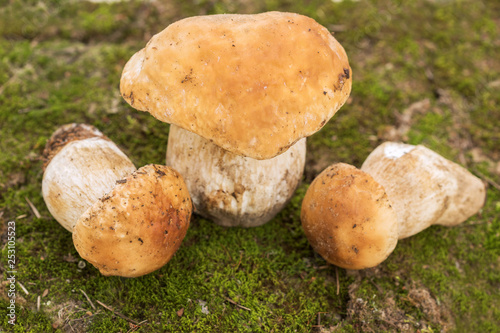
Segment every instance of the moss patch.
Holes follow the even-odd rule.
[[[500,8],[496,1],[358,1],[202,1],[130,2],[106,4],[75,2],[13,0],[0,11],[0,201],[2,281],[7,278],[7,221],[16,221],[17,280],[30,292],[26,294],[17,286],[17,319],[14,327],[7,323],[7,283],[1,284],[0,327],[17,332],[83,331],[127,332],[136,326],[100,305],[98,301],[140,324],[139,332],[175,331],[219,332],[347,332],[414,331],[499,332],[500,321],[500,191],[493,185],[500,183],[500,65],[498,61]],[[308,140],[308,159],[303,183],[287,206],[272,222],[254,229],[225,229],[196,216],[178,253],[159,271],[137,279],[105,278],[79,258],[69,234],[50,216],[41,196],[42,166],[41,155],[46,141],[57,127],[68,122],[84,122],[94,125],[121,147],[137,166],[164,162],[169,127],[144,113],[133,110],[120,97],[118,87],[121,71],[127,60],[154,34],[176,20],[193,15],[229,12],[254,13],[270,10],[295,11],[312,17],[335,33],[349,55],[354,81],[351,98],[324,128]],[[309,247],[300,225],[300,204],[310,181],[330,163],[343,162],[359,166],[376,146],[388,139],[423,144],[489,181],[488,196],[484,210],[455,228],[433,227],[399,243],[394,253],[375,269],[353,272],[330,266]],[[36,206],[42,217],[35,217],[27,204],[26,197]],[[97,308],[93,309],[83,292]]]

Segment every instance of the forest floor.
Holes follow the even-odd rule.
[[[0,329],[16,332],[370,332],[396,331],[419,332],[500,332],[500,71],[500,3],[496,1],[396,1],[188,0],[98,3],[75,1],[0,0],[0,263]],[[168,265],[150,275],[132,279],[102,276],[95,268],[81,259],[73,246],[71,235],[53,219],[46,207],[41,194],[43,148],[54,130],[64,124],[73,122],[93,124],[118,145],[137,166],[164,163],[169,126],[129,106],[120,96],[118,85],[124,64],[155,34],[174,21],[193,15],[225,13],[255,13],[272,10],[289,11],[310,16],[329,29],[346,50],[353,73],[353,90],[347,104],[317,133],[307,140],[308,155],[304,179],[288,206],[265,226],[248,229],[222,227],[195,215],[182,245]],[[455,228],[433,226],[400,242],[388,259],[375,268],[352,272],[328,264],[309,246],[300,225],[300,205],[308,185],[326,166],[339,161],[359,167],[375,147],[387,140],[424,145],[467,169],[487,183],[487,201],[482,211]],[[15,326],[8,323],[8,221],[16,224],[16,314]]]

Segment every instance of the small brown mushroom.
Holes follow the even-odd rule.
[[[368,174],[348,164],[338,163],[329,167],[314,179],[307,191],[302,203],[301,218],[303,230],[314,250],[330,263],[348,269],[361,269],[373,267],[385,260],[393,251],[397,243],[398,238],[397,219],[396,214],[383,187],[379,184]]]
[[[379,146],[370,154],[362,165],[361,169],[369,174],[385,188],[398,217],[399,231],[399,239],[407,238],[433,225],[453,226],[461,223],[479,211],[484,204],[486,191],[484,183],[464,168],[421,145],[417,146],[394,142],[386,142]]]
[[[82,124],[69,124],[57,130],[48,142],[45,153],[47,159],[42,188],[44,199],[49,209],[58,222],[73,233],[73,241],[79,254],[99,269],[102,274],[134,277],[147,274],[161,267],[168,262],[179,247],[187,231],[192,211],[192,203],[186,186],[181,176],[172,168],[159,165],[148,165],[136,170],[130,161],[113,143],[94,127]]]
[[[165,166],[155,165],[146,165],[117,183],[113,190],[100,199],[79,218],[73,230],[73,239],[75,247],[81,256],[95,266],[104,275],[116,275],[128,277],[137,277],[151,272],[160,268],[167,263],[178,249],[187,232],[191,215],[192,207],[187,188],[180,175],[173,169]]]

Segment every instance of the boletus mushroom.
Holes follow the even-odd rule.
[[[301,212],[301,218],[302,226],[306,236],[314,250],[328,262],[340,267],[348,269],[362,269],[376,266],[386,259],[392,252],[396,246],[398,239],[398,233],[397,216],[383,187],[368,174],[350,165],[342,163],[337,163],[327,168],[314,179],[307,191],[303,200]]]
[[[399,240],[416,234],[432,225],[454,226],[460,224],[479,211],[484,204],[486,190],[483,182],[464,168],[421,145],[417,146],[395,142],[385,142],[374,150],[366,159],[361,169],[369,174],[384,187],[394,207],[398,218],[399,230]]]
[[[318,132],[346,101],[351,91],[352,74],[345,51],[327,29],[310,18],[292,13],[268,12],[254,15],[229,14],[192,17],[175,22],[153,37],[146,46],[132,57],[123,70],[120,86],[122,96],[134,108],[151,113],[157,119],[172,124],[167,152],[167,164],[182,171],[199,213],[222,225],[255,226],[267,222],[280,210],[292,195],[302,175],[305,156],[305,142],[299,140]],[[255,197],[264,174],[270,186],[288,189],[264,195],[267,204],[261,205]],[[209,168],[214,165],[219,165],[213,176]],[[289,148],[294,152],[282,157]]]
[[[291,197],[301,180],[305,162],[306,145],[305,138],[299,141],[284,153],[273,158],[265,160],[259,160],[238,155],[225,150],[198,135],[171,124],[168,145],[166,163],[175,167],[185,178],[197,212],[211,219],[220,225],[225,226],[255,227],[263,224],[272,219],[286,204]]]
[[[179,247],[188,229],[192,208],[191,200],[186,186],[180,174],[170,167],[158,165],[147,165],[137,170],[123,152],[97,129],[86,124],[69,124],[58,129],[48,142],[44,153],[46,160],[42,189],[43,196],[49,210],[56,220],[73,234],[74,245],[81,257],[93,264],[104,275],[114,275],[126,277],[135,277],[147,274],[161,267],[168,262]]]

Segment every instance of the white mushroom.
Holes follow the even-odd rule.
[[[199,136],[171,124],[169,136],[166,163],[181,173],[185,179],[197,213],[211,219],[219,225],[228,226],[253,227],[261,225],[272,219],[286,204],[292,196],[301,180],[305,163],[306,147],[306,138],[302,139],[284,153],[271,159],[263,160],[258,160],[247,157],[243,157],[227,151]]]
[[[362,165],[361,169],[369,174],[384,187],[393,205],[398,217],[399,229],[399,239],[412,236],[432,225],[454,226],[463,222],[480,210],[485,201],[485,186],[481,180],[459,165],[446,159],[433,151],[421,145],[416,146],[394,142],[386,142],[379,146],[370,154]]]
[[[43,196],[49,210],[56,220],[73,234],[73,241],[79,254],[99,269],[102,274],[134,277],[150,273],[167,263],[179,247],[187,231],[192,210],[192,205],[187,188],[181,176],[172,168],[158,165],[148,165],[137,170],[126,156],[106,137],[92,126],[81,124],[70,124],[62,127],[51,137],[44,152],[47,160],[42,187]]]
[[[51,214],[64,228],[71,232],[79,217],[95,202],[113,189],[116,181],[132,173],[136,168],[127,156],[110,140],[94,127],[86,124],[69,124],[59,128],[51,137],[44,152],[47,160],[42,183],[42,195]]]

